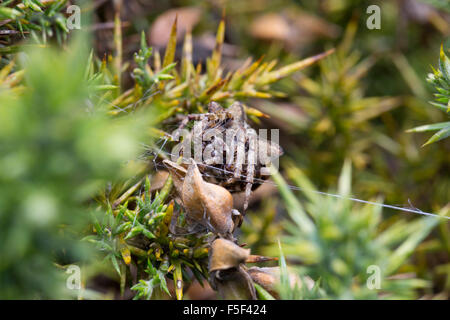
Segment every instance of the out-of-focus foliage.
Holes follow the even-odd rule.
[[[108,208],[105,215],[103,211],[99,218],[94,218],[94,225],[95,235],[87,236],[85,240],[94,243],[105,260],[110,261],[120,277],[122,292],[130,280],[127,276],[127,270],[132,264],[136,265],[142,277],[131,289],[137,291],[136,298],[150,299],[153,295],[155,288],[162,289],[170,296],[164,277],[169,276],[178,284],[176,291],[176,298],[181,299],[183,295],[183,281],[192,281],[190,274],[202,281],[207,278],[207,266],[208,246],[206,241],[210,234],[206,234],[200,237],[194,234],[179,235],[171,233],[170,229],[174,207],[173,201],[168,204],[164,204],[172,188],[172,181],[170,177],[160,191],[156,193],[153,200],[150,181],[146,176],[142,194],[131,196],[140,187],[142,180],[123,193],[129,197],[122,197],[112,205],[116,208]],[[130,210],[131,203],[135,203]],[[119,204],[124,200],[125,204]]]
[[[448,12],[450,12],[450,2],[446,1],[434,0],[419,0],[422,2],[430,5],[435,7],[439,9],[443,9],[447,11]]]
[[[370,154],[374,143],[389,149],[394,142],[379,129],[380,125],[371,120],[399,106],[401,102],[400,97],[366,97],[364,93],[365,89],[362,81],[376,61],[375,56],[370,56],[361,60],[361,53],[352,48],[357,26],[355,20],[349,24],[345,36],[335,54],[320,62],[320,74],[315,80],[308,77],[301,77],[298,81],[298,86],[308,94],[292,98],[301,110],[298,114],[298,119],[287,113],[280,113],[275,103],[267,103],[262,105],[262,110],[286,123],[291,132],[301,135],[289,147],[290,152],[297,154],[301,157],[314,180],[332,182],[339,165],[346,158],[350,158],[358,168],[364,168],[370,165],[372,160]],[[303,153],[304,145],[315,151],[308,154]]]
[[[420,148],[422,135],[410,135],[406,131],[428,119],[434,123],[445,120],[445,114],[434,108],[427,108],[428,92],[422,78],[434,56],[436,44],[449,29],[448,24],[435,9],[423,8],[416,0],[402,2],[388,1],[377,2],[382,12],[382,28],[378,30],[368,30],[365,24],[368,16],[364,11],[373,1],[327,1],[323,7],[314,2],[303,2],[297,6],[286,0],[271,10],[282,19],[286,16],[284,5],[288,5],[322,18],[346,28],[341,40],[325,40],[319,37],[307,43],[313,47],[320,45],[339,42],[336,53],[319,63],[320,69],[308,70],[293,81],[282,82],[283,87],[290,99],[266,102],[255,101],[255,106],[272,117],[265,122],[274,127],[281,128],[281,143],[287,153],[292,156],[299,167],[315,182],[319,189],[328,188],[337,182],[339,170],[344,158],[350,158],[355,166],[354,179],[355,196],[366,198],[384,194],[386,202],[405,205],[411,200],[412,205],[428,210],[437,210],[448,202],[448,141]],[[258,48],[278,48],[277,54],[285,59],[290,59],[312,48],[307,45],[295,50],[288,48],[281,50],[276,39],[269,43],[260,41]],[[426,48],[420,45],[422,31],[417,21],[420,9],[425,10],[421,23],[435,25],[436,31],[430,33]],[[409,26],[408,30],[398,27],[398,17]],[[246,13],[257,17],[261,13]]]
[[[95,235],[87,238],[97,244],[102,250],[120,275],[122,287],[130,282],[127,272],[131,262],[136,264],[140,273],[146,275],[136,284],[132,283],[132,288],[137,291],[136,298],[151,298],[156,291],[161,297],[161,289],[168,293],[165,283],[162,279],[163,275],[172,278],[175,284],[175,295],[177,299],[182,299],[184,285],[196,279],[201,282],[208,278],[207,259],[209,234],[185,236],[174,234],[168,230],[173,210],[173,204],[165,203],[169,190],[157,192],[152,202],[149,181],[144,177],[127,190],[119,183],[111,188],[117,192],[101,198],[100,202],[107,211],[103,225],[95,221]],[[271,98],[273,94],[281,95],[270,90],[270,85],[308,66],[332,53],[331,51],[273,70],[277,62],[265,63],[261,60],[251,63],[250,59],[239,69],[222,77],[221,57],[225,26],[222,19],[217,32],[215,48],[207,62],[206,72],[202,73],[200,64],[195,68],[192,62],[192,51],[191,34],[186,34],[180,69],[176,69],[174,61],[176,45],[176,20],[173,26],[163,60],[155,53],[153,69],[148,63],[153,51],[147,44],[144,33],[141,34],[140,49],[134,56],[136,67],[133,71],[135,82],[134,88],[121,93],[110,103],[110,115],[117,116],[132,114],[137,110],[158,107],[162,112],[157,121],[170,120],[174,115],[189,112],[202,112],[210,101],[234,101],[252,97]],[[247,113],[256,119],[263,114],[254,109],[248,108]],[[159,146],[149,147],[151,157],[147,160],[155,160],[153,155]],[[119,208],[109,208],[109,204],[130,203],[131,208],[126,204]],[[114,84],[114,77],[107,76],[107,83]],[[184,220],[182,211],[179,219]],[[182,221],[178,227],[185,226]],[[140,185],[145,180],[145,186]],[[158,156],[164,157],[164,153]]]
[[[436,89],[437,93],[435,93],[435,102],[431,102],[432,105],[445,112],[450,115],[450,60],[445,53],[443,47],[441,47],[438,70],[434,69],[434,72],[428,76],[428,82],[432,84]],[[450,136],[450,122],[442,122],[436,124],[426,125],[414,128],[410,132],[437,131],[423,146],[439,141]]]
[[[0,5],[0,18],[2,29],[2,34],[7,34],[11,36],[20,35],[21,37],[30,36],[36,43],[46,43],[48,38],[56,38],[59,44],[66,40],[68,32],[66,17],[61,10],[67,6],[67,0],[50,1],[26,0],[18,4],[14,1],[3,1]],[[10,46],[6,47],[0,46],[0,53],[11,53],[19,49],[14,46]]]
[[[350,162],[346,162],[339,180],[338,195],[344,198],[325,198],[315,192],[315,188],[302,171],[292,165],[287,168],[289,176],[302,191],[302,204],[292,192],[278,173],[274,173],[274,179],[280,187],[280,192],[292,223],[284,220],[286,234],[282,239],[282,249],[290,261],[298,261],[303,265],[298,268],[300,275],[307,275],[320,282],[319,287],[323,289],[322,293],[316,292],[316,298],[323,297],[334,299],[373,299],[377,298],[398,299],[413,299],[417,297],[416,289],[429,287],[429,283],[410,274],[403,275],[397,271],[440,221],[433,217],[418,218],[410,223],[403,219],[381,230],[381,208],[368,204],[358,207],[348,199],[351,195],[351,175]],[[286,299],[310,298],[313,292],[284,284],[280,288],[280,295]],[[379,274],[380,287],[376,288],[370,286],[376,286],[374,279],[375,271]],[[279,250],[276,244],[267,249],[267,253],[274,254]],[[448,209],[444,209],[440,214],[448,214]]]

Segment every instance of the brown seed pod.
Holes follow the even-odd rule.
[[[211,286],[225,299],[255,299],[256,295],[252,280],[243,265],[250,254],[250,249],[243,249],[231,241],[225,239],[217,238],[211,245],[209,266],[209,270],[211,279]]]
[[[210,183],[204,181],[200,172],[196,164],[193,159],[187,170],[181,166],[168,160],[164,160],[164,163],[168,168],[172,175],[175,187],[186,212],[187,221],[198,223],[210,228],[215,232],[225,235],[229,234],[233,231],[234,225],[232,217],[233,215],[233,199],[231,193],[223,187]]]
[[[238,268],[234,268],[229,270],[218,271],[212,272],[211,277],[212,282],[211,284],[212,288],[218,291],[219,295],[222,299],[229,300],[249,300],[251,299],[256,300],[256,293],[254,285],[251,278],[243,266],[239,266]]]
[[[225,270],[233,268],[237,268],[240,264],[244,263],[250,254],[250,249],[245,249],[240,247],[231,241],[225,239],[217,238],[211,245],[211,251],[209,265],[209,271],[212,272],[218,270]]]
[[[248,268],[248,272],[253,281],[261,286],[271,294],[276,296],[276,284],[279,283],[280,278],[279,271],[279,267],[271,268],[265,268],[253,267],[249,269]]]
[[[253,281],[261,286],[271,294],[278,298],[277,286],[280,281],[280,276],[281,272],[279,267],[266,267],[262,268],[258,267],[252,267],[247,270],[249,274]],[[296,285],[300,288],[302,287],[303,283],[299,277],[295,273],[288,271],[290,284],[292,287]],[[314,281],[308,277],[304,277],[304,282],[308,288],[308,289],[312,289],[314,285]]]

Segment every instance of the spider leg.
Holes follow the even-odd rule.
[[[235,179],[239,179],[241,177],[242,167],[245,161],[245,149],[246,137],[245,133],[243,129],[239,129],[238,128],[237,133],[237,134],[236,157],[234,165],[234,177]]]
[[[242,214],[237,210],[236,209],[232,209],[232,216],[234,224],[233,231],[238,227],[240,227],[242,223],[244,218]]]
[[[206,157],[206,159],[203,159],[203,162],[208,165],[221,164],[223,163],[223,152],[225,145],[220,132],[219,131],[214,137],[213,141],[204,149],[204,153],[210,154],[210,157]]]
[[[207,208],[203,207],[203,215],[202,220],[208,231],[212,231],[215,232],[215,228],[211,225],[210,218],[211,217],[207,215],[206,209]]]
[[[251,193],[252,186],[254,181],[255,168],[256,160],[255,154],[256,144],[256,133],[253,132],[255,131],[249,130],[248,132],[249,146],[247,164],[246,177],[246,181],[247,183],[245,189],[244,212],[246,211]]]
[[[179,121],[178,130],[183,129],[185,128],[190,121],[200,121],[203,119],[203,115],[201,114],[196,114],[180,115],[180,114],[176,116],[176,119]]]
[[[236,181],[237,181],[239,180],[234,177],[234,176],[229,178],[225,181],[226,186],[227,185],[231,185]]]
[[[251,195],[251,191],[253,183],[252,182],[248,182],[246,185],[245,189],[245,193],[244,208],[244,213],[247,210],[250,196]]]
[[[239,211],[235,209],[232,209],[232,215],[235,216],[240,216],[241,215]]]

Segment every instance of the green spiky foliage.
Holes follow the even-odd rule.
[[[424,141],[421,136],[404,133],[408,129],[422,123],[446,121],[445,115],[439,108],[428,108],[425,99],[429,99],[422,74],[426,74],[428,67],[424,66],[423,61],[430,61],[430,49],[442,42],[442,34],[437,32],[434,39],[424,45],[419,35],[424,30],[409,19],[409,31],[396,33],[398,18],[404,8],[400,2],[382,1],[378,3],[384,13],[382,30],[375,31],[359,27],[354,38],[347,28],[344,39],[354,39],[338,46],[335,54],[320,63],[320,73],[305,73],[309,76],[298,79],[298,87],[293,83],[285,106],[267,101],[256,106],[270,116],[275,126],[286,132],[283,147],[319,190],[326,190],[337,183],[340,169],[344,158],[351,157],[354,166],[353,187],[355,198],[368,199],[382,194],[386,203],[408,206],[409,198],[412,205],[435,213],[448,203],[449,169],[448,139],[420,148]],[[434,292],[428,296],[448,297],[448,245],[449,233],[448,224],[444,221],[434,233],[416,248],[414,259],[404,265],[403,270],[413,270],[422,277],[433,280]],[[364,25],[367,18],[365,8],[374,3],[367,1],[345,1],[322,11],[318,2],[303,2],[299,5],[288,2],[271,2],[280,6],[275,12],[283,17],[286,3],[316,16],[320,10],[320,17],[345,27],[355,12],[359,13],[359,26]],[[256,244],[257,254],[269,254],[261,249],[258,239],[274,239],[282,216],[266,212],[267,207],[258,206],[247,216],[257,228],[255,233],[244,225],[245,236],[242,241]],[[384,104],[388,110],[358,123],[353,121],[353,115],[370,113],[370,106],[374,106],[375,111]],[[402,218],[399,212],[385,209],[381,228],[398,222]],[[317,39],[306,45],[304,51],[323,43]],[[391,44],[404,40],[407,34],[409,40],[398,47]],[[236,11],[237,19],[248,20],[248,15],[240,14]],[[389,108],[389,102],[398,102],[399,108]],[[271,219],[270,228],[259,227],[267,224],[266,219]],[[298,52],[287,50],[289,55],[294,57]],[[302,90],[302,96],[297,96],[299,86]],[[283,51],[279,49],[275,54],[280,57]],[[269,49],[260,43],[258,49]],[[277,42],[269,48],[280,48]],[[407,95],[408,91],[421,99]],[[403,95],[399,97],[383,96],[399,94]],[[405,55],[400,62],[397,55]],[[430,19],[430,25],[439,19]],[[281,168],[285,168],[281,158]],[[304,89],[308,96],[303,96]]]
[[[250,210],[246,216],[247,221],[241,227],[242,236],[241,237],[244,242],[251,248],[252,252],[259,252],[266,246],[273,243],[273,239],[276,239],[280,235],[282,228],[280,224],[275,220],[277,213],[277,209],[278,201],[272,197],[263,200],[261,205],[262,209],[257,212]]]
[[[211,57],[207,59],[205,72],[203,72],[201,63],[194,67],[192,60],[192,37],[190,33],[186,33],[183,48],[183,55],[178,69],[174,68],[177,25],[175,20],[171,31],[171,35],[162,60],[158,52],[153,53],[153,66],[149,65],[147,60],[152,54],[152,50],[147,47],[144,35],[141,41],[141,50],[134,56],[137,67],[133,72],[136,79],[136,86],[124,92],[111,103],[111,114],[118,114],[123,111],[130,112],[140,107],[149,106],[156,103],[164,107],[166,112],[161,120],[169,118],[175,114],[180,114],[204,112],[209,101],[215,101],[227,104],[237,100],[245,100],[251,98],[261,98],[266,99],[285,95],[273,90],[270,85],[314,63],[332,53],[331,51],[308,58],[274,70],[277,61],[264,62],[260,60],[253,62],[249,58],[238,70],[225,72],[221,64],[221,59],[225,28],[225,23],[223,19],[219,25],[216,38],[216,45]],[[136,97],[143,100],[139,105],[130,106],[130,102]],[[164,82],[157,82],[155,76],[165,73]],[[247,113],[258,115],[262,114],[252,109]],[[148,94],[150,90],[154,90],[154,94]]]
[[[449,159],[445,144],[431,146],[421,150],[415,136],[404,132],[422,118],[439,118],[439,112],[426,107],[426,103],[403,92],[401,96],[368,96],[378,81],[378,70],[388,63],[390,68],[398,74],[399,78],[396,84],[402,81],[402,77],[415,83],[411,87],[419,87],[415,91],[426,92],[417,76],[410,76],[415,72],[405,59],[400,59],[392,55],[372,51],[367,56],[360,49],[360,34],[366,31],[357,29],[356,21],[350,21],[342,39],[336,49],[336,53],[318,63],[320,73],[298,77],[293,85],[295,90],[290,89],[290,99],[285,105],[264,101],[257,104],[258,109],[270,115],[274,125],[281,128],[284,149],[317,185],[319,189],[327,189],[337,182],[341,165],[345,158],[350,158],[354,166],[354,190],[357,197],[366,199],[383,193],[386,202],[405,205],[410,198],[413,205],[430,211],[437,210],[447,203],[449,180],[447,176]],[[386,91],[391,85],[382,86]],[[297,95],[301,88],[302,95]]]
[[[124,173],[123,162],[138,156],[141,127],[135,118],[112,122],[102,110],[102,103],[96,98],[98,89],[89,83],[85,73],[85,66],[88,60],[85,37],[72,44],[67,52],[49,48],[33,49],[27,52],[27,60],[21,64],[20,69],[26,68],[25,77],[21,71],[8,74],[10,67],[2,70],[0,96],[0,147],[2,154],[0,161],[0,245],[2,253],[0,264],[0,297],[9,299],[42,298],[58,299],[77,296],[76,292],[67,290],[65,270],[56,267],[89,261],[90,251],[78,239],[89,220],[87,201],[110,180],[118,179]]]
[[[208,278],[207,266],[208,244],[209,234],[178,235],[170,232],[169,226],[173,209],[168,193],[171,187],[170,182],[158,193],[151,191],[147,174],[154,176],[156,170],[151,168],[139,173],[137,177],[127,182],[113,185],[111,191],[98,199],[101,207],[106,210],[105,220],[100,219],[94,223],[95,235],[86,238],[101,248],[106,258],[116,270],[123,288],[130,285],[136,293],[136,298],[160,297],[167,292],[165,277],[173,280],[176,299],[182,299],[184,285],[197,279],[201,282]],[[163,59],[147,45],[144,32],[141,36],[140,49],[134,56],[135,67],[133,73],[135,83],[134,87],[123,92],[109,89],[101,99],[109,102],[109,114],[114,117],[125,117],[139,110],[157,108],[161,112],[155,123],[170,121],[179,114],[203,112],[210,100],[229,103],[254,97],[269,98],[282,95],[270,89],[271,84],[329,55],[332,51],[306,59],[275,70],[275,62],[266,63],[261,60],[252,63],[250,59],[239,69],[224,75],[221,63],[221,52],[225,27],[223,19],[218,28],[215,49],[206,63],[206,70],[203,74],[200,63],[196,68],[192,63],[192,42],[190,33],[186,34],[182,59],[177,69],[174,61],[176,44],[176,20],[173,26]],[[112,70],[103,63],[103,83],[117,88],[121,62],[116,55],[108,59],[115,66]],[[137,266],[140,277],[137,283],[130,283],[129,269],[131,264]],[[247,108],[248,114],[255,119],[263,113],[251,108]],[[175,209],[179,212],[178,227],[183,228],[184,214],[180,208]],[[145,143],[153,152],[160,148],[149,142]],[[151,130],[157,138],[165,134],[161,131]],[[143,155],[143,159],[154,160],[152,156]],[[153,58],[153,67],[148,60]]]
[[[450,115],[450,60],[445,54],[443,46],[441,47],[439,62],[439,66],[437,70],[433,68],[433,72],[428,75],[427,81],[432,84],[436,91],[435,96],[435,101],[429,103]],[[437,131],[423,146],[442,140],[450,136],[450,121],[448,122],[444,122],[433,124],[420,126],[408,131],[410,132],[416,132]]]
[[[293,267],[297,263],[301,264],[297,269],[300,277],[308,276],[315,280],[318,288],[306,289],[306,286],[293,286],[286,282],[280,286],[281,297],[287,299],[323,298],[334,299],[417,299],[417,288],[424,289],[429,288],[429,282],[415,274],[415,270],[405,268],[411,255],[421,243],[439,223],[439,219],[432,217],[417,218],[411,221],[402,219],[391,225],[383,224],[381,218],[382,208],[368,204],[363,206],[357,205],[348,199],[351,195],[351,171],[350,162],[346,162],[339,180],[338,195],[344,198],[326,197],[316,193],[316,189],[303,172],[291,164],[287,169],[287,174],[301,191],[300,197],[304,199],[301,203],[298,198],[288,187],[286,183],[278,173],[274,173],[274,179],[279,186],[282,198],[292,223],[285,221],[283,225],[286,233],[281,238],[282,250]],[[375,268],[380,271],[380,288],[371,287],[376,284],[371,277],[374,273]],[[267,254],[275,254],[280,251],[276,244],[266,249]],[[443,215],[448,214],[448,207],[439,213]],[[283,254],[279,260],[285,260]],[[406,270],[411,272],[406,274]]]
[[[5,66],[0,70],[0,90],[8,90],[17,94],[21,92],[24,88],[22,82],[24,75],[24,70],[15,70],[16,62],[12,61]]]
[[[47,43],[48,39],[55,38],[60,45],[66,40],[69,31],[66,24],[67,20],[62,10],[67,6],[67,0],[52,0],[48,1],[42,0],[24,0],[19,4],[15,1],[3,1],[0,5],[0,23],[4,35],[9,35],[10,44],[15,43],[17,38],[31,37],[37,43]],[[0,53],[12,53],[18,49],[16,46],[0,47]]]
[[[167,180],[163,188],[152,197],[150,181],[147,175],[142,193],[128,197],[123,197],[112,205],[116,208],[109,207],[106,213],[98,218],[94,217],[94,225],[95,235],[86,237],[85,240],[94,243],[104,257],[103,259],[111,262],[121,280],[121,287],[123,291],[127,282],[127,267],[133,263],[138,267],[139,281],[131,287],[136,291],[136,298],[154,298],[153,293],[160,298],[162,293],[154,289],[162,289],[170,296],[165,280],[168,276],[177,284],[176,291],[176,298],[181,299],[183,295],[183,286],[185,281],[190,282],[192,277],[196,278],[200,281],[204,281],[208,276],[207,267],[208,246],[207,239],[211,234],[197,235],[179,235],[172,233],[170,229],[174,207],[173,201],[165,205],[172,187],[171,177]],[[139,189],[141,182],[127,190],[126,195],[132,194]],[[182,214],[177,220],[179,227],[184,227]],[[122,204],[118,204],[122,201],[126,202]]]

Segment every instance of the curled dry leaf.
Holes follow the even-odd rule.
[[[164,170],[158,170],[154,176],[152,176],[151,183],[151,188],[150,190],[151,192],[162,189],[169,175],[169,172]]]
[[[168,168],[172,175],[176,190],[186,212],[186,217],[188,222],[198,223],[208,228],[210,228],[216,233],[224,235],[228,235],[232,233],[234,227],[233,218],[233,199],[230,192],[223,187],[210,183],[204,181],[200,172],[194,160],[187,169],[169,160],[164,160],[164,163]]]
[[[254,38],[271,41],[279,41],[292,48],[300,46],[305,44],[310,43],[318,38],[335,38],[339,36],[340,32],[340,28],[336,25],[330,23],[316,16],[306,12],[297,10],[284,10],[283,12],[277,13],[270,13],[262,15],[254,19],[250,26],[249,32]]]
[[[248,273],[254,282],[258,284],[274,296],[278,296],[277,290],[277,286],[280,281],[280,276],[281,272],[279,267],[266,267],[262,268],[258,267],[253,267],[248,269]],[[296,273],[288,271],[289,275],[289,279],[291,287],[294,287],[296,284],[300,289],[302,287],[303,283]],[[303,280],[309,290],[311,290],[314,286],[314,281],[308,277],[304,277]]]
[[[150,40],[151,44],[158,47],[162,47],[166,45],[169,41],[170,33],[167,31],[170,30],[175,19],[176,16],[178,23],[177,27],[178,31],[177,36],[177,40],[181,40],[185,32],[191,31],[201,18],[202,10],[197,7],[185,7],[168,10],[157,18],[153,24],[151,28],[150,36]]]

